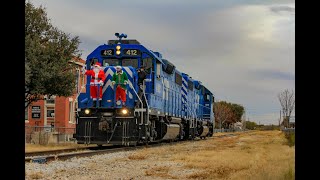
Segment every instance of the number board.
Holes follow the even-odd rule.
[[[101,51],[101,56],[113,56],[114,54],[114,50],[112,49],[106,49]]]
[[[123,53],[124,51],[124,55],[133,56],[140,56],[141,55],[141,51],[137,49],[124,49]]]

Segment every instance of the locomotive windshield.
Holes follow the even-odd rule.
[[[120,65],[119,60],[120,59],[104,59],[103,62],[102,66],[107,66],[107,64],[110,66],[115,66]]]
[[[138,68],[138,60],[136,59],[104,59],[103,62],[102,66],[103,64],[103,66],[107,66],[107,64],[110,66],[115,66],[119,65],[124,66],[131,66],[135,68]]]
[[[122,66],[131,66],[135,68],[138,68],[138,60],[136,59],[123,59],[122,62]]]

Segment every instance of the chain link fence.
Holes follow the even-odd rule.
[[[39,144],[44,145],[49,144],[70,143],[76,143],[76,140],[72,137],[75,132],[75,128],[61,127],[41,126],[25,126],[25,143],[28,144]]]

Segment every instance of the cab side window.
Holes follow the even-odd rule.
[[[210,94],[206,93],[205,94],[205,95],[204,97],[205,101],[210,101]]]
[[[161,71],[161,63],[158,63],[157,61],[156,66],[156,76],[159,80],[160,79]]]
[[[148,57],[146,58],[144,58],[142,62],[142,65],[145,66],[145,69],[148,74],[151,72],[152,72],[153,68],[152,58]]]

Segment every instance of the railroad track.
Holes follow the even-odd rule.
[[[69,159],[75,157],[85,157],[102,154],[117,152],[134,150],[141,149],[146,147],[150,148],[151,147],[156,147],[166,145],[174,145],[180,143],[187,142],[185,141],[173,141],[175,142],[165,143],[164,142],[155,144],[153,143],[148,145],[144,145],[128,147],[111,146],[93,147],[84,147],[65,149],[40,152],[38,152],[26,153],[25,162],[29,162],[44,163],[56,160],[64,160]],[[225,134],[225,135],[209,137],[212,138],[221,138],[226,137],[237,136],[237,134]],[[199,139],[195,139],[195,141],[201,140]]]
[[[105,146],[100,147],[96,146],[81,147],[71,148],[61,149],[55,150],[39,151],[31,152],[27,152],[25,153],[25,157],[39,156],[50,155],[59,154],[63,153],[79,151],[84,150],[94,150],[105,149],[113,147],[119,147],[117,146],[107,145]]]
[[[64,160],[69,159],[75,157],[86,157],[95,155],[111,153],[115,152],[128,151],[140,149],[147,147],[148,148],[166,145],[172,145],[184,142],[186,141],[178,141],[174,142],[167,143],[163,142],[161,143],[155,144],[157,143],[151,143],[147,145],[131,146],[127,147],[111,146],[95,147],[91,147],[85,148],[87,147],[80,148],[88,151],[73,152],[79,149],[75,148],[73,150],[71,149],[66,150],[72,153],[66,154],[60,154],[66,152],[65,150],[58,150],[52,151],[50,156],[50,151],[42,152],[41,151],[42,156],[32,157],[25,157],[25,163],[28,162],[44,163],[56,160]],[[56,154],[52,154],[52,152],[54,153]]]
[[[44,163],[55,160],[64,160],[69,159],[75,157],[86,157],[96,155],[109,153],[116,152],[124,151],[133,150],[140,148],[140,147],[136,146],[138,147],[121,147],[113,148],[98,150],[91,150],[78,152],[74,152],[67,154],[58,154],[50,155],[35,157],[25,157],[25,162],[29,162]],[[143,147],[142,145],[141,148]]]

